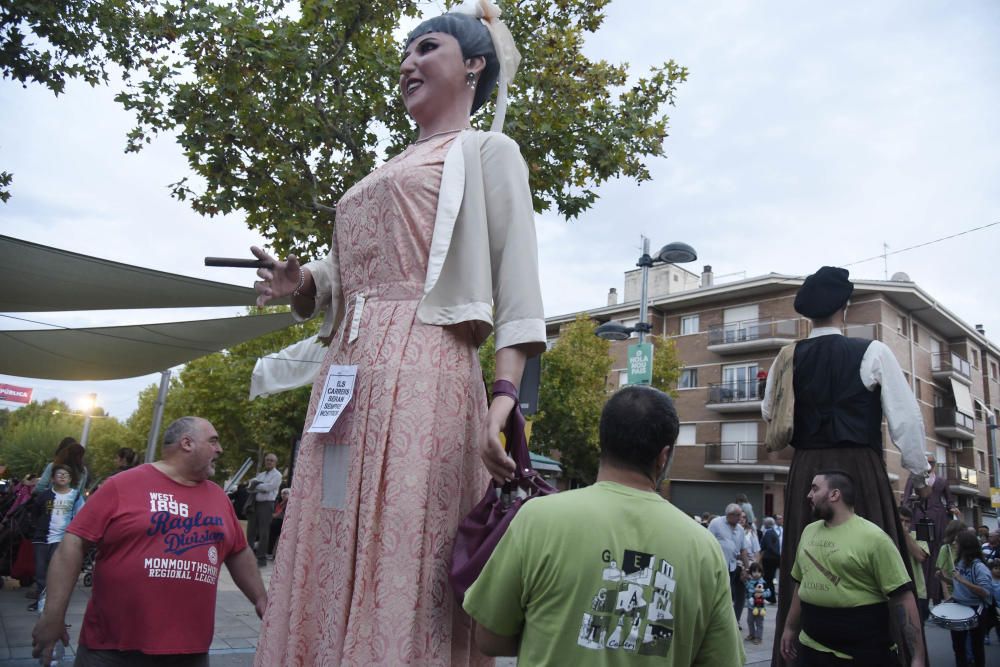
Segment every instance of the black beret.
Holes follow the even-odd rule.
[[[823,266],[815,273],[807,277],[797,294],[794,303],[794,309],[799,313],[811,319],[820,319],[828,317],[847,303],[855,287],[848,279],[849,273],[846,269],[835,267]]]

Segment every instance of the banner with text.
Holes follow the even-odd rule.
[[[649,343],[641,343],[628,346],[627,360],[628,362],[627,372],[629,385],[634,385],[638,384],[647,385],[651,384],[652,380],[653,345]]]
[[[33,389],[0,383],[0,401],[4,401],[18,403],[26,404],[30,403]]]

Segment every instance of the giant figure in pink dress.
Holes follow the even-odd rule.
[[[292,294],[293,311],[303,319],[325,310],[322,334],[331,340],[311,398],[259,642],[255,665],[445,665],[492,664],[473,647],[471,623],[449,589],[448,568],[457,524],[484,494],[489,478],[508,479],[515,468],[500,444],[499,432],[515,402],[500,395],[487,407],[477,349],[492,330],[496,337],[496,376],[518,386],[526,358],[544,350],[545,336],[532,205],[526,166],[515,143],[499,131],[481,132],[470,129],[470,117],[500,83],[494,130],[502,128],[506,86],[520,59],[496,8],[483,0],[422,23],[408,37],[400,69],[400,90],[405,107],[419,128],[416,141],[347,191],[339,203],[329,256],[301,266],[293,255],[280,262],[255,247],[254,253],[272,265],[258,271],[258,303]],[[329,432],[309,433],[330,366],[357,367],[353,398]]]

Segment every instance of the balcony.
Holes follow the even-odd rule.
[[[975,423],[973,417],[963,413],[953,407],[934,407],[934,429],[936,434],[944,437],[965,440],[973,440],[975,433]]]
[[[801,319],[791,319],[789,320],[749,320],[726,324],[709,325],[707,350],[719,354],[738,354],[779,348],[800,338]]]
[[[740,382],[718,383],[708,385],[709,397],[705,408],[722,413],[745,412],[760,411],[763,394],[762,382],[754,379]]]
[[[773,459],[762,442],[734,442],[708,443],[705,447],[705,468],[719,472],[736,473],[770,473],[787,474],[789,469],[789,460]]]
[[[980,491],[978,484],[978,475],[975,469],[957,465],[952,465],[938,464],[936,473],[946,479],[949,485],[949,489],[952,493],[968,495],[978,495]]]
[[[846,324],[843,328],[844,335],[848,337],[860,338],[870,340],[879,340],[878,333],[880,328],[876,322],[869,324]]]
[[[969,362],[954,352],[948,353],[932,353],[931,364],[932,377],[936,380],[946,382],[950,380],[955,380],[971,387],[971,367]]]

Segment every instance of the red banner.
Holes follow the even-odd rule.
[[[0,401],[4,401],[27,404],[31,402],[32,389],[5,384],[0,383]]]

